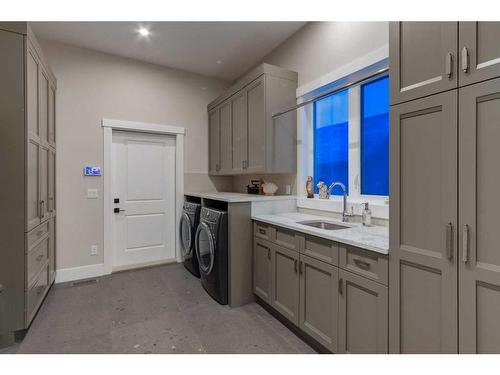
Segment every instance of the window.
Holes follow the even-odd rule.
[[[362,85],[361,90],[361,127],[360,131],[361,139],[361,194],[366,195],[378,195],[387,196],[389,193],[389,89],[389,77],[385,77]]]
[[[335,181],[339,181],[345,184],[348,190],[348,172],[349,168],[348,151],[348,119],[349,115],[348,106],[348,91],[344,90],[314,102],[314,174],[315,186],[320,181],[324,182],[328,185]],[[343,193],[340,187],[335,187],[332,191],[332,195],[342,195]],[[314,191],[318,191],[317,185]]]
[[[385,202],[389,192],[389,77],[383,76],[376,79],[332,94],[314,102],[312,109],[313,131],[313,174],[315,185],[321,180],[328,185],[335,181],[340,181],[345,185],[352,202]],[[339,186],[332,191],[332,195],[342,195],[343,191]],[[317,185],[314,192],[318,192]]]

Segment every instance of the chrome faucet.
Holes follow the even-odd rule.
[[[346,222],[348,221],[347,216],[351,216],[347,211],[347,190],[345,185],[341,182],[337,181],[338,182],[334,182],[329,186],[328,190],[328,194],[331,195],[331,193],[332,189],[336,186],[338,186],[342,189],[343,193],[343,207],[342,218],[342,222]]]

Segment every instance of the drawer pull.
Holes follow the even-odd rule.
[[[364,261],[359,259],[354,259],[354,262],[358,267],[366,270],[370,268],[370,263]]]
[[[296,274],[298,271],[298,261],[296,258],[294,261],[294,270]]]
[[[39,254],[41,255],[37,256],[36,261],[39,262],[43,259],[44,255],[43,254]]]
[[[266,233],[266,230],[261,228],[259,228],[259,233],[263,235],[267,234]]]
[[[303,263],[304,262],[300,261],[299,266],[299,274],[303,274]]]
[[[344,294],[343,293],[343,278],[341,278],[339,279],[338,290],[340,295]]]
[[[268,252],[268,259],[271,260],[271,252],[269,248],[267,248]]]

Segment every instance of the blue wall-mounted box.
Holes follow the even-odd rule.
[[[101,168],[97,166],[85,166],[84,169],[84,175],[87,176],[101,176]]]

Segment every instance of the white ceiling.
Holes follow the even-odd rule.
[[[306,22],[156,22],[148,23],[126,22],[34,22],[30,25],[38,37],[123,56],[226,80],[234,80],[260,61],[263,57],[303,26]],[[152,34],[142,38],[137,31],[141,27],[147,27]]]

